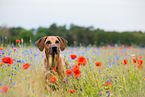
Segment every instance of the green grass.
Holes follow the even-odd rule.
[[[38,52],[38,49],[34,47],[17,47],[17,51],[15,52],[14,52],[12,47],[8,46],[2,49],[4,49],[5,50],[5,54],[1,54],[0,59],[4,57],[4,56],[8,56],[11,57],[16,60],[12,65],[8,66],[8,64],[4,64],[3,66],[0,66],[0,84],[1,82],[0,88],[5,85],[9,87],[9,91],[5,94],[1,92],[0,93],[0,97],[56,97],[97,97],[101,96],[102,97],[106,97],[110,92],[110,96],[115,97],[145,97],[145,93],[144,95],[145,89],[145,68],[144,66],[141,70],[136,66],[135,68],[135,63],[132,62],[132,56],[130,55],[137,55],[135,56],[139,59],[140,54],[144,58],[140,59],[144,61],[145,63],[145,49],[137,47],[129,49],[127,48],[122,48],[122,50],[119,50],[118,47],[110,48],[101,47],[103,48],[88,47],[88,48],[83,47],[73,48],[67,47],[64,52],[60,53],[65,56],[68,61],[70,67],[78,63],[76,62],[78,61],[70,59],[70,55],[73,54],[77,55],[78,57],[81,56],[88,58],[87,63],[85,66],[80,66],[81,75],[78,80],[72,75],[67,77],[67,81],[66,83],[61,85],[61,81],[60,80],[57,76],[56,87],[59,87],[59,90],[53,91],[50,89],[45,90],[44,87],[44,82],[42,76],[42,72],[43,58],[44,52]],[[25,63],[30,63],[31,65],[28,69],[24,70],[22,70],[22,65]],[[107,81],[111,82],[112,86],[112,87],[107,88],[106,89],[104,85]],[[102,66],[101,67],[97,67],[94,62],[101,62]],[[125,59],[129,60],[127,65],[123,65],[122,62]],[[72,94],[67,91],[72,90],[75,88],[78,89],[73,93]],[[17,62],[17,60],[22,60],[25,62],[23,63]],[[35,80],[35,83],[30,83]],[[12,83],[16,83],[13,86]],[[107,94],[106,91],[110,91]],[[12,80],[9,79],[12,78]],[[124,54],[126,53],[127,55]],[[0,62],[1,64],[1,59]]]

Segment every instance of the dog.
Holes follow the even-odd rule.
[[[61,37],[57,36],[45,36],[41,38],[35,42],[36,45],[41,52],[44,50],[45,50],[45,54],[46,56],[44,57],[43,66],[43,70],[42,68],[43,74],[44,80],[45,80],[47,84],[48,84],[51,77],[55,76],[53,69],[55,68],[57,73],[58,73],[58,75],[62,81],[64,78],[65,73],[64,75],[65,68],[66,69],[68,69],[68,64],[66,60],[65,61],[64,56],[60,55],[60,51],[64,51],[67,45],[68,41]]]

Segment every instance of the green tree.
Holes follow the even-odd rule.
[[[24,42],[25,43],[29,43],[30,41],[31,40],[32,40],[34,36],[32,31],[30,29],[29,31],[24,29],[20,31],[20,33],[19,38],[23,38]]]

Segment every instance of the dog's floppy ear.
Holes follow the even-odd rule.
[[[36,45],[40,51],[43,51],[44,47],[44,43],[47,38],[46,36],[45,36],[41,38],[35,42]]]
[[[61,37],[57,36],[56,36],[60,42],[60,47],[61,51],[65,51],[64,50],[67,45],[68,41]]]

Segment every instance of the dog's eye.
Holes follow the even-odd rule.
[[[57,44],[60,42],[58,41],[54,42]]]
[[[46,44],[51,44],[51,42],[49,41],[47,41]]]

